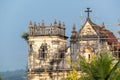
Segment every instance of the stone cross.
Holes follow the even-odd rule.
[[[91,12],[93,11],[89,9],[91,8],[86,8],[88,9],[84,12],[87,12],[88,19],[89,17],[90,12]]]

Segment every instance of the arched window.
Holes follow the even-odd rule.
[[[42,59],[47,58],[47,54],[48,48],[47,47],[47,43],[42,43],[41,47],[40,45],[39,54],[39,58]]]
[[[30,54],[33,50],[32,44],[30,44],[29,50]]]
[[[66,57],[65,56],[64,53],[61,53],[59,57],[62,58]]]
[[[90,60],[92,57],[93,51],[92,47],[88,46],[86,48],[85,46],[85,51],[84,55],[86,60],[89,61],[90,61]]]
[[[33,51],[33,48],[31,43],[29,46],[29,56],[31,56]]]

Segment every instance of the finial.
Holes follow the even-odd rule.
[[[30,19],[29,27],[32,27],[32,21]]]
[[[42,27],[44,27],[44,20],[42,20]]]
[[[61,21],[59,21],[59,27],[61,27]]]
[[[91,11],[92,12],[93,11],[89,9],[91,8],[86,8],[88,9],[84,12],[88,12],[87,13],[88,18],[87,16],[88,19]]]
[[[62,28],[65,28],[65,23],[63,21],[62,26]]]
[[[103,21],[102,26],[102,28],[105,28],[105,25]]]
[[[73,31],[76,31],[76,27],[74,23],[73,26]]]
[[[70,38],[74,41],[76,41],[75,38],[76,40],[76,35],[77,31],[76,33],[76,27],[74,23],[73,25],[72,34]]]
[[[36,27],[36,22],[34,22],[34,27]]]
[[[42,20],[42,23],[44,23],[44,20]]]
[[[30,24],[28,25],[32,25],[32,21],[30,19]]]
[[[55,18],[54,24],[57,24],[57,22]]]
[[[65,23],[63,21],[63,26],[65,26]]]
[[[57,27],[57,23],[56,18],[54,22],[54,27]]]

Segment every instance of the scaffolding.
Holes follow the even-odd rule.
[[[105,34],[99,35],[79,35],[77,31],[75,29],[75,24],[73,27],[72,35],[70,38],[70,46],[68,47],[63,44],[61,45],[63,46],[58,46],[61,44],[57,44],[57,46],[56,51],[49,50],[48,44],[47,43],[50,40],[46,40],[46,43],[41,44],[40,46],[39,44],[39,48],[37,52],[32,49],[37,46],[32,46],[33,42],[28,41],[29,45],[28,63],[28,80],[32,80],[35,76],[37,76],[37,80],[61,80],[59,79],[65,80],[69,73],[72,72],[73,68],[73,67],[68,61],[67,63],[67,58],[70,58],[70,62],[72,63],[77,62],[77,61],[80,57],[79,56],[83,54],[85,52],[84,49],[86,47],[92,47],[91,50],[95,53],[100,53],[100,51],[105,50],[103,51],[107,50],[111,51],[113,56],[117,58],[116,59],[120,58],[120,38],[115,38],[114,36],[110,37],[107,37],[112,35],[107,35],[107,33],[103,32],[101,32]],[[65,34],[65,26],[63,22],[62,27],[60,22],[58,26],[56,21],[55,19],[54,25],[53,27],[51,23],[51,25],[45,28],[44,21],[42,21],[42,26],[39,25],[41,24],[36,25],[36,23],[34,23],[34,27],[32,26],[32,22],[30,22],[30,31],[29,36],[32,36],[32,38],[37,36],[38,37],[43,36],[43,37],[47,36],[48,37],[55,36],[65,40],[69,37],[66,37]],[[81,70],[80,67],[81,66],[76,66],[76,70],[77,70],[79,74]],[[88,19],[86,20],[89,20],[89,11],[91,12],[88,7],[87,13],[88,11]],[[59,43],[58,40],[54,41],[54,38],[52,41],[56,43]],[[52,48],[50,49],[54,49],[53,45],[51,45]],[[98,34],[100,34],[99,32],[98,30]],[[118,33],[120,34],[120,30]],[[93,24],[92,26],[94,26]],[[67,66],[68,65],[70,66]]]
[[[66,76],[67,78],[68,73],[72,71],[72,67],[68,68],[69,69],[63,68],[66,66],[65,61],[64,63],[66,57],[71,55],[69,54],[65,55],[67,54],[65,54],[67,49],[62,49],[64,50],[59,50],[59,52],[55,54],[54,54],[53,58],[50,62],[50,63],[52,66],[46,67],[49,65],[46,65],[47,58],[51,57],[49,56],[42,58],[40,58],[39,55],[34,55],[34,53],[28,56],[33,56],[32,59],[34,60],[30,61],[30,64],[34,64],[30,67],[33,67],[33,69],[28,71],[29,75],[28,78],[31,78],[29,79],[28,80],[32,79],[33,76],[34,78],[33,74],[36,74],[40,76],[38,77],[40,77],[44,76],[45,78],[40,79],[42,78],[38,79],[41,80],[48,80],[45,76],[49,76],[50,80],[60,80],[61,77],[63,80],[65,80]],[[115,57],[116,55],[117,59],[120,58],[120,44],[114,44],[110,45],[111,50]],[[43,68],[38,68],[37,69],[34,67],[39,65],[35,64],[35,60],[36,56],[40,59],[39,66],[40,67],[41,64],[44,63],[46,64],[43,66]],[[96,37],[92,38],[91,37],[87,38],[88,39],[84,38],[80,39],[83,40],[85,39],[86,41],[90,40],[90,39],[99,41],[102,39],[103,40],[109,39],[111,40],[112,38],[94,38]],[[79,50],[76,51],[78,51],[77,53],[79,52],[80,53],[80,46],[81,46],[80,44],[77,48],[76,46],[77,50],[79,48]],[[53,63],[56,63],[56,68],[51,67],[53,66]],[[61,60],[62,62],[62,66],[60,65],[59,64]],[[80,68],[77,68],[77,71],[80,71]],[[100,46],[100,43],[98,43],[97,46]],[[117,38],[117,40],[120,40],[120,38]],[[100,49],[97,50],[100,50],[101,48],[101,47],[97,47],[100,48]],[[101,39],[99,40],[97,39]],[[88,45],[87,43],[86,45]],[[46,74],[47,72],[47,75]]]

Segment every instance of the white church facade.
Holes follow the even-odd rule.
[[[75,62],[79,59],[79,56],[83,56],[88,62],[92,57],[92,56],[99,53],[99,51],[108,51],[106,50],[113,52],[113,55],[119,57],[120,57],[120,48],[119,44],[120,44],[114,34],[109,30],[105,29],[105,25],[100,26],[92,22],[91,18],[89,16],[89,12],[91,12],[90,8],[87,8],[86,13],[87,11],[88,15],[84,24],[81,29],[78,30],[80,31],[76,31],[76,27],[74,24],[73,27],[72,32],[70,38],[70,44],[71,45],[67,46],[67,40],[68,38],[65,33],[66,29],[64,22],[63,23],[59,22],[59,24],[56,20],[53,22],[55,23],[48,26],[45,25],[44,21],[42,21],[42,24],[38,23],[38,26],[35,22],[34,25],[31,20],[29,26],[28,47],[28,80],[65,80],[65,79],[70,71],[72,70],[70,63]],[[78,74],[80,70],[80,66],[77,66],[76,69],[78,72]]]

